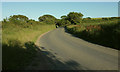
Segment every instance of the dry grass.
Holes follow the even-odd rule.
[[[41,24],[35,24],[31,26],[23,28],[25,27],[23,26],[22,26],[14,24],[7,23],[3,23],[2,36],[2,54],[3,52],[2,57],[3,55],[2,62],[3,60],[2,64],[3,63],[2,67],[4,67],[1,69],[6,70],[23,70],[26,66],[30,64],[33,59],[36,55],[37,50],[36,49],[35,43],[37,39],[41,34],[51,30],[55,29],[54,23],[53,25]]]

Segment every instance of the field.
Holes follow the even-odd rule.
[[[120,41],[120,25],[118,19],[119,18],[115,18],[110,20],[104,20],[101,18],[102,19],[98,18],[98,19],[93,18],[93,19],[83,21],[81,24],[75,25],[71,25],[67,26],[67,28],[68,32],[75,36],[83,39],[90,42],[101,45],[108,47],[110,47],[114,49],[117,49],[117,51],[120,47],[120,43],[119,45]]]
[[[51,25],[38,22],[34,22],[36,21],[30,23],[26,23],[22,22],[24,23],[16,22],[17,23],[13,22],[8,22],[4,21],[3,23],[2,21],[2,65],[3,63],[2,67],[4,67],[1,69],[6,70],[20,70],[24,69],[27,65],[31,63],[33,59],[36,55],[37,50],[36,47],[35,43],[37,39],[41,34],[51,30],[55,29],[55,28],[54,24],[51,24]]]

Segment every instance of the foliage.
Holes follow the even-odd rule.
[[[112,22],[106,20],[106,21],[104,20],[99,22],[101,22],[99,25],[96,21],[96,24],[94,21],[94,25],[90,23],[88,26],[87,24],[85,25],[81,24],[83,25],[67,26],[68,33],[69,32],[74,35],[78,37],[88,41],[94,43],[109,47],[116,49],[119,49],[120,47],[120,43],[119,45],[120,41],[120,37],[119,39],[120,35],[120,22],[118,22],[118,18],[114,19],[111,21]]]
[[[55,24],[57,19],[53,16],[51,15],[45,15],[41,16],[37,19],[41,22],[43,22],[49,24]]]
[[[36,51],[35,43],[37,39],[41,34],[46,32],[55,28],[54,25],[43,24],[43,23],[36,21],[31,19],[26,21],[22,20],[21,21],[21,22],[18,20],[11,21],[13,20],[4,19],[7,21],[2,21],[2,49],[3,55],[2,53],[3,57],[2,59],[3,63],[3,67],[2,65],[3,70],[19,70],[23,69],[29,64],[30,64],[36,54],[37,49]],[[19,25],[20,23],[21,25]],[[22,24],[21,23],[22,21]]]
[[[70,12],[67,16],[67,20],[68,20],[72,23],[70,24],[74,24],[81,23],[83,15],[83,14],[75,12]]]
[[[108,17],[104,18],[93,18],[89,19],[87,18],[83,18],[82,23],[82,25],[87,25],[85,26],[90,25],[94,25],[107,24],[113,24],[114,22],[118,22],[118,19],[120,19],[119,17]]]
[[[56,23],[60,26],[65,26],[71,24],[70,21],[62,19],[60,20]]]
[[[61,16],[61,20],[58,20],[56,24],[56,25],[63,26],[69,25],[72,24],[77,25],[75,24],[80,24],[82,21],[83,14],[75,12],[70,12],[67,16],[65,15]]]
[[[22,21],[23,22],[28,20],[28,17],[27,17],[23,15],[12,15],[14,16],[10,16],[9,21]]]
[[[64,19],[64,21],[67,17],[68,16],[64,15],[60,17],[62,18],[60,19]]]
[[[27,45],[23,46],[19,40],[9,40],[9,45],[5,44],[2,45],[3,49],[2,48],[3,53],[3,57],[2,60],[3,58],[2,62],[3,60],[2,64],[3,62],[2,69],[5,70],[23,70],[26,65],[29,65],[27,64],[31,62],[33,57],[35,56],[37,51],[34,43],[32,42],[28,42],[24,43],[28,45],[26,46]]]
[[[91,18],[89,17],[85,18],[83,18],[83,21],[87,20],[91,20]]]

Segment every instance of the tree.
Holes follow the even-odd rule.
[[[92,17],[87,17],[88,20],[92,19],[90,18]]]
[[[67,16],[67,20],[68,20],[72,23],[70,24],[74,24],[81,23],[83,15],[83,14],[75,12],[70,12]]]
[[[104,20],[109,20],[109,18],[101,18]]]
[[[85,23],[85,21],[90,21],[92,19],[90,17],[87,17],[82,19]]]
[[[8,21],[6,19],[2,19],[4,20],[2,21],[6,23]]]
[[[12,15],[14,16],[10,16],[9,21],[27,21],[28,19],[29,18],[23,15]]]
[[[12,15],[14,16],[10,16],[8,19],[8,23],[9,22],[19,25],[22,25],[26,23],[28,23],[26,22],[30,19],[29,18],[23,15]]]
[[[67,17],[68,16],[65,15],[61,16],[61,19],[67,19]]]
[[[44,15],[42,16],[41,16],[37,19],[41,22],[44,22],[48,24],[52,24],[56,23],[57,20],[54,16],[50,15]]]
[[[56,23],[60,26],[64,26],[72,23],[67,20],[62,19],[60,20]]]

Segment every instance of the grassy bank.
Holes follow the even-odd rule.
[[[31,63],[33,59],[36,55],[37,49],[35,43],[35,42],[40,35],[48,31],[55,29],[55,28],[54,24],[48,25],[49,24],[45,24],[38,22],[34,22],[36,21],[29,23],[11,22],[3,22],[2,25],[2,64],[3,62],[2,69],[5,70],[20,70],[24,69],[27,65]]]
[[[100,20],[94,21],[92,24],[92,20],[90,23],[90,21],[86,22],[88,21],[81,23],[83,24],[75,25],[71,25],[67,26],[67,29],[69,33],[73,34],[73,35],[83,39],[90,42],[105,46],[113,48],[118,50],[120,47],[120,43],[119,45],[120,41],[120,25],[118,21],[118,19],[113,19],[115,20],[111,20],[101,21]]]

